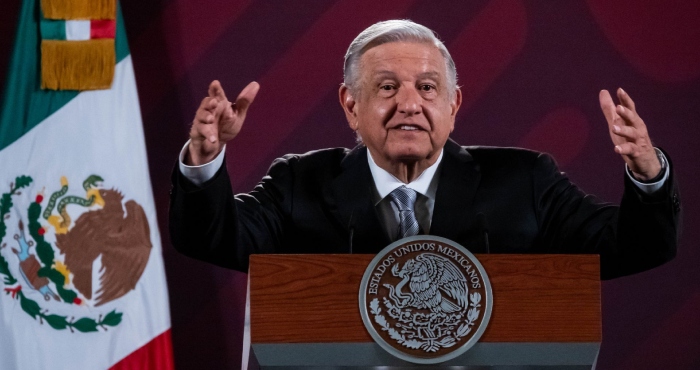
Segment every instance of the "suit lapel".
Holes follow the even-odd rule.
[[[448,140],[444,148],[445,149],[433,213],[430,234],[444,237],[462,243],[467,242],[465,236],[469,234],[470,225],[474,224],[475,215],[473,209],[473,201],[480,182],[481,175],[479,166],[468,152],[452,140]],[[481,252],[482,246],[465,246],[473,252]]]
[[[392,242],[385,232],[372,198],[374,184],[367,160],[367,149],[363,146],[359,146],[348,153],[341,163],[341,172],[324,190],[324,197],[331,213],[347,233],[353,228],[352,253],[376,253]],[[478,165],[468,151],[449,139],[444,148],[445,149],[433,213],[430,234],[447,238],[464,244],[471,239],[475,217],[473,209],[473,201],[481,179],[481,173]],[[481,253],[484,248],[479,244],[466,246],[474,253]]]
[[[384,231],[372,198],[372,188],[374,184],[368,163],[366,146],[359,146],[348,153],[341,163],[341,172],[329,185],[325,190],[324,197],[329,206],[329,210],[348,233],[348,241],[350,237],[350,230],[353,229],[352,244],[352,253],[376,253],[391,242]]]

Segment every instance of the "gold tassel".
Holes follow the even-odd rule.
[[[41,0],[41,7],[45,18],[50,19],[64,19],[68,20],[85,19],[116,19],[116,0]]]
[[[77,41],[43,40],[41,46],[42,89],[61,90],[87,90],[110,89],[113,78],[116,61],[114,39],[94,39],[96,40]]]

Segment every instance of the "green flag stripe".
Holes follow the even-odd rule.
[[[22,6],[12,55],[10,61],[10,68],[7,74],[6,84],[0,109],[0,151],[11,144],[78,95],[78,91],[63,91],[41,90],[40,69],[40,11],[38,7],[39,0],[24,0]],[[117,24],[115,43],[117,63],[129,55],[128,45],[121,10],[118,5]]]
[[[41,19],[40,24],[40,31],[42,39],[51,40],[66,40],[67,37],[66,32],[66,24],[64,20],[57,20]]]
[[[115,40],[116,58],[118,64],[122,60],[129,55],[130,51],[129,50],[127,37],[125,27],[119,2],[117,4],[117,20]]]

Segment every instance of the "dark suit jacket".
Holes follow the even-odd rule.
[[[611,278],[650,269],[675,257],[680,204],[673,174],[662,189],[651,196],[641,193],[625,175],[625,190],[620,206],[604,203],[582,192],[561,173],[550,155],[514,148],[464,147],[448,140],[443,158],[430,233],[456,241],[474,253],[486,252],[477,215],[482,213],[487,221],[491,253],[597,253],[601,255],[601,276]],[[366,148],[361,146],[351,150],[341,148],[320,150],[300,155],[288,155],[274,161],[268,173],[251,193],[233,196],[225,164],[211,180],[199,187],[186,180],[177,167],[173,170],[170,215],[171,240],[177,250],[189,256],[228,268],[247,271],[249,255],[253,253],[348,253],[352,243],[352,253],[376,253],[392,242],[386,234],[372,200],[373,181],[368,165]]]

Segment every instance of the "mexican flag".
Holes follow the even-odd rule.
[[[159,233],[150,180],[136,85],[123,22],[116,0],[24,0],[0,112],[0,369],[173,369],[168,300]]]

